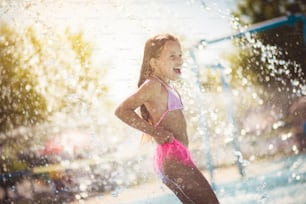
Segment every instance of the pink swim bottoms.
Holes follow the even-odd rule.
[[[165,159],[169,159],[178,161],[188,166],[195,166],[193,162],[189,151],[182,143],[175,139],[171,143],[159,144],[157,146],[155,158],[155,168],[159,173],[163,173],[163,164],[165,160]]]

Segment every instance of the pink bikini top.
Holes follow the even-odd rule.
[[[160,79],[158,77],[152,76],[156,79],[167,89],[168,97],[167,95],[168,99],[167,110],[163,113],[158,121],[155,125],[156,128],[165,117],[168,112],[180,109],[183,109],[183,106],[180,95],[179,94],[176,90],[170,87]]]

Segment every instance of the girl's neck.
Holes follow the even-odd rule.
[[[156,74],[152,74],[152,77],[158,78],[160,80],[165,84],[169,86],[170,80],[163,78],[165,77],[160,77],[160,76]]]

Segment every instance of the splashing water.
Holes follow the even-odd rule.
[[[235,70],[228,66],[223,70],[210,70],[204,61],[210,56],[202,57],[201,52],[205,54],[209,52],[219,56],[212,59],[224,62],[215,51],[219,48],[209,48],[204,38],[212,38],[217,33],[224,33],[219,27],[209,31],[203,27],[214,26],[208,20],[222,19],[236,29],[242,29],[237,19],[230,19],[229,10],[223,9],[213,1],[185,1],[181,6],[170,1],[162,2],[120,1],[115,0],[107,1],[57,1],[51,6],[48,1],[25,1],[14,2],[2,0],[0,4],[1,12],[0,16],[19,32],[15,40],[17,46],[1,35],[0,42],[8,47],[7,53],[14,53],[15,60],[22,65],[20,69],[28,70],[37,80],[37,84],[24,84],[25,92],[36,91],[47,99],[47,119],[34,126],[17,128],[1,135],[1,141],[9,141],[5,150],[0,146],[2,173],[8,173],[1,178],[15,178],[15,171],[24,173],[31,171],[30,177],[17,185],[10,184],[11,197],[18,199],[18,192],[24,192],[26,199],[38,198],[38,189],[49,194],[45,201],[55,201],[74,199],[81,201],[96,195],[96,192],[110,192],[111,196],[117,198],[131,186],[139,185],[154,178],[150,163],[152,146],[138,151],[138,140],[141,134],[125,126],[114,118],[112,110],[125,93],[130,93],[135,89],[141,60],[140,55],[145,39],[153,33],[169,31],[179,33],[186,50],[198,40],[203,40],[198,49],[198,58],[204,58],[200,66],[200,80],[204,86],[199,89],[204,98],[202,102],[203,110],[198,109],[194,90],[198,88],[193,82],[198,79],[192,69],[192,59],[185,55],[184,75],[182,81],[173,84],[181,90],[185,106],[185,113],[189,122],[190,146],[195,159],[201,168],[205,170],[203,135],[209,131],[213,157],[212,161],[215,167],[230,165],[235,163],[235,153],[247,167],[259,158],[272,153],[276,146],[275,141],[268,141],[271,148],[257,138],[266,130],[271,128],[276,131],[284,127],[283,115],[264,106],[263,91],[252,85],[251,81],[242,74],[243,70],[239,69]],[[277,80],[284,86],[276,88],[279,93],[289,88],[287,82],[281,77],[295,72],[301,80],[290,80],[290,91],[296,96],[305,95],[305,78],[299,65],[292,61],[285,59],[284,54],[276,46],[264,45],[250,34],[239,44],[244,49],[262,53],[259,60],[266,63],[269,74],[260,80],[266,81]],[[221,76],[224,72],[230,81],[234,72],[238,75],[238,85],[231,90],[237,121],[244,120],[236,127],[229,123],[225,103],[228,99],[221,85]],[[300,163],[291,164],[290,182],[304,182],[305,174],[298,172],[301,167]],[[258,202],[267,203],[270,198],[264,191],[269,190],[269,183],[265,183],[254,189],[260,196],[255,196]],[[241,151],[235,152],[230,144],[233,140],[234,131],[243,147]],[[206,116],[207,130],[199,129],[199,111]],[[24,146],[21,152],[10,150],[18,137],[22,138],[19,146]],[[257,106],[260,113],[244,118],[246,112]],[[21,163],[15,158],[9,158],[11,152],[19,153],[18,158],[22,156]],[[286,132],[282,134],[282,141],[289,141],[292,137]],[[299,150],[294,142],[289,151],[298,154]],[[268,117],[273,118],[265,124],[258,124],[263,118]],[[34,175],[39,176],[38,181],[30,178]],[[29,187],[29,183],[33,184],[34,190]],[[276,69],[280,64],[283,69]],[[201,18],[195,22],[193,18]],[[208,19],[205,24],[202,19]],[[252,63],[259,63],[255,59]],[[230,191],[223,190],[224,194]],[[238,106],[245,103],[244,107]]]

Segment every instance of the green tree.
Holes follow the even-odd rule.
[[[66,32],[60,33],[54,30],[50,31],[46,34],[33,26],[26,27],[22,29],[17,29],[8,25],[3,23],[0,27],[0,114],[0,152],[1,156],[0,160],[1,168],[7,171],[11,171],[21,169],[25,167],[22,161],[18,161],[18,155],[25,153],[34,149],[38,145],[43,145],[47,139],[55,134],[52,127],[56,127],[56,131],[67,128],[73,123],[74,128],[88,126],[95,120],[96,123],[101,117],[101,112],[97,111],[107,107],[111,103],[105,96],[107,92],[107,87],[102,80],[106,73],[105,68],[96,67],[92,62],[93,45],[86,40],[82,32],[72,33],[67,28]],[[41,124],[46,125],[41,127]]]
[[[26,36],[21,35],[12,28],[6,24],[2,23],[0,27],[0,109],[0,133],[1,137],[0,144],[1,155],[0,166],[0,171],[6,171],[24,169],[26,165],[16,159],[16,153],[21,152],[29,146],[31,136],[27,132],[24,136],[19,134],[13,129],[17,129],[20,127],[33,127],[38,123],[45,120],[47,117],[47,102],[45,98],[38,90],[38,81],[32,71],[33,65],[31,62],[32,56],[25,42]]]
[[[30,60],[31,56],[28,52],[23,42],[24,38],[6,24],[0,26],[0,48],[1,52],[0,57],[0,94],[1,92],[0,101],[0,132],[5,132],[19,126],[32,126],[46,118],[46,100],[37,90],[38,81],[32,73],[31,70],[32,64],[25,61]]]

